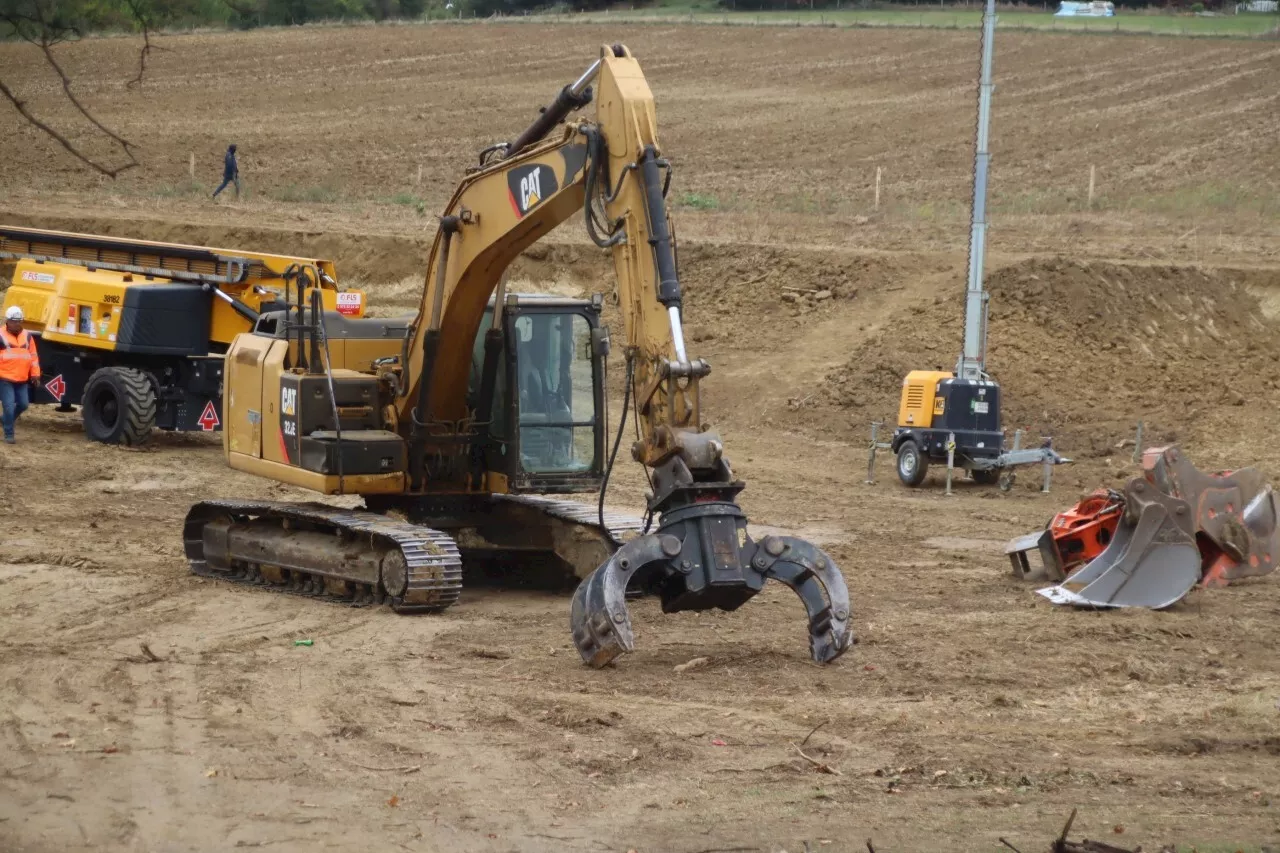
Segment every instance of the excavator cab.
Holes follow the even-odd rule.
[[[598,491],[604,461],[604,364],[608,351],[608,332],[600,323],[601,299],[589,301],[554,296],[511,294],[506,297],[502,313],[504,331],[485,447],[486,469],[505,473],[511,493],[557,493]],[[475,340],[468,400],[471,411],[483,411],[480,398],[485,355],[484,340],[493,323],[494,308],[487,310]]]

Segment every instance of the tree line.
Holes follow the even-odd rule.
[[[57,34],[62,40],[94,32],[154,32],[160,29],[217,26],[233,28],[302,24],[330,20],[372,20],[419,19],[428,13],[429,0],[0,0],[0,38],[39,39],[42,34]]]

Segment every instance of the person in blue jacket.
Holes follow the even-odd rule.
[[[222,183],[214,192],[212,196],[215,200],[219,193],[230,184],[234,183],[236,198],[240,198],[241,185],[236,154],[237,146],[233,144],[228,147],[224,159],[224,170]]]

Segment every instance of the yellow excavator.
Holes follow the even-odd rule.
[[[718,436],[703,421],[699,387],[711,367],[687,353],[682,326],[682,295],[666,201],[672,168],[658,148],[653,97],[639,65],[625,46],[613,45],[512,141],[486,147],[448,202],[432,246],[421,306],[412,320],[349,319],[324,310],[318,296],[261,317],[252,332],[237,337],[226,356],[224,448],[231,467],[329,495],[360,495],[364,508],[229,500],[199,502],[188,513],[184,534],[187,557],[196,574],[360,604],[386,602],[399,612],[440,611],[458,600],[464,561],[510,579],[526,578],[535,566],[580,580],[572,602],[570,631],[584,662],[599,668],[635,646],[626,600],[628,594],[657,594],[665,612],[739,608],[773,578],[797,591],[808,613],[811,657],[822,663],[835,659],[853,644],[847,588],[834,560],[809,542],[781,535],[752,539],[736,497],[746,484],[734,477]],[[521,252],[579,210],[593,241],[613,254],[618,304],[625,327],[625,400],[611,451],[606,430],[605,368],[611,340],[600,320],[602,302],[506,293],[505,269]],[[645,466],[651,484],[645,523],[604,512],[605,489],[631,409],[639,425],[631,457]],[[594,507],[559,497],[574,492],[599,492]],[[570,118],[594,100],[595,120]]]

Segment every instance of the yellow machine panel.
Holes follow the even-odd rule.
[[[224,450],[230,460],[234,453],[259,459],[262,455],[262,382],[264,374],[263,366],[273,345],[287,346],[284,342],[246,334],[234,344],[224,371],[224,411],[226,418],[223,433]]]
[[[333,263],[328,260],[134,240],[0,225],[0,262],[14,262],[11,286],[3,293],[3,308],[20,307],[25,327],[36,335],[43,376],[32,403],[57,403],[63,412],[80,405],[86,433],[95,442],[135,444],[147,441],[153,429],[214,432],[221,428],[223,354],[237,335],[250,331],[268,313],[310,304],[313,295],[342,328],[363,322],[367,300],[361,291],[339,289]],[[345,333],[334,348],[368,369],[391,348],[385,341],[350,346]]]
[[[4,306],[17,305],[23,309],[26,327],[45,336],[48,340],[106,349],[112,348],[128,288],[158,284],[172,285],[169,280],[158,281],[133,273],[40,261],[22,260],[17,263],[12,284],[5,296]],[[212,303],[208,339],[209,343],[228,345],[237,334],[251,330],[251,322],[224,299],[214,299]],[[259,284],[246,288],[222,287],[223,292],[252,311],[261,311],[267,303],[284,301],[284,289]],[[364,315],[366,305],[363,292],[320,288],[324,309],[357,318]],[[313,287],[303,291],[308,304]]]
[[[284,431],[289,428],[297,400],[282,392],[282,377],[294,371],[283,366],[292,351],[296,356],[296,345],[284,340],[248,335],[238,337],[228,354],[224,380],[224,410],[229,415],[223,431],[224,452],[230,467],[325,494],[336,494],[357,489],[363,494],[400,494],[406,486],[403,471],[374,474],[349,475],[343,478],[306,470],[289,458]],[[337,369],[334,374],[351,373]]]
[[[937,388],[940,382],[953,378],[953,373],[942,371],[912,371],[904,378],[897,425],[903,427],[927,428],[931,426],[933,417],[942,415],[942,399],[937,397]]]
[[[17,263],[13,284],[6,296],[6,303],[21,306],[25,316],[24,325],[30,330],[39,332],[49,342],[73,343],[80,347],[112,349],[116,341],[126,289],[131,283],[132,276],[115,272],[90,270],[82,267],[24,261]]]
[[[336,369],[346,369],[366,373],[375,373],[375,360],[399,355],[402,345],[400,339],[380,339],[346,338],[335,336],[330,339],[329,344],[332,361],[331,366]]]

